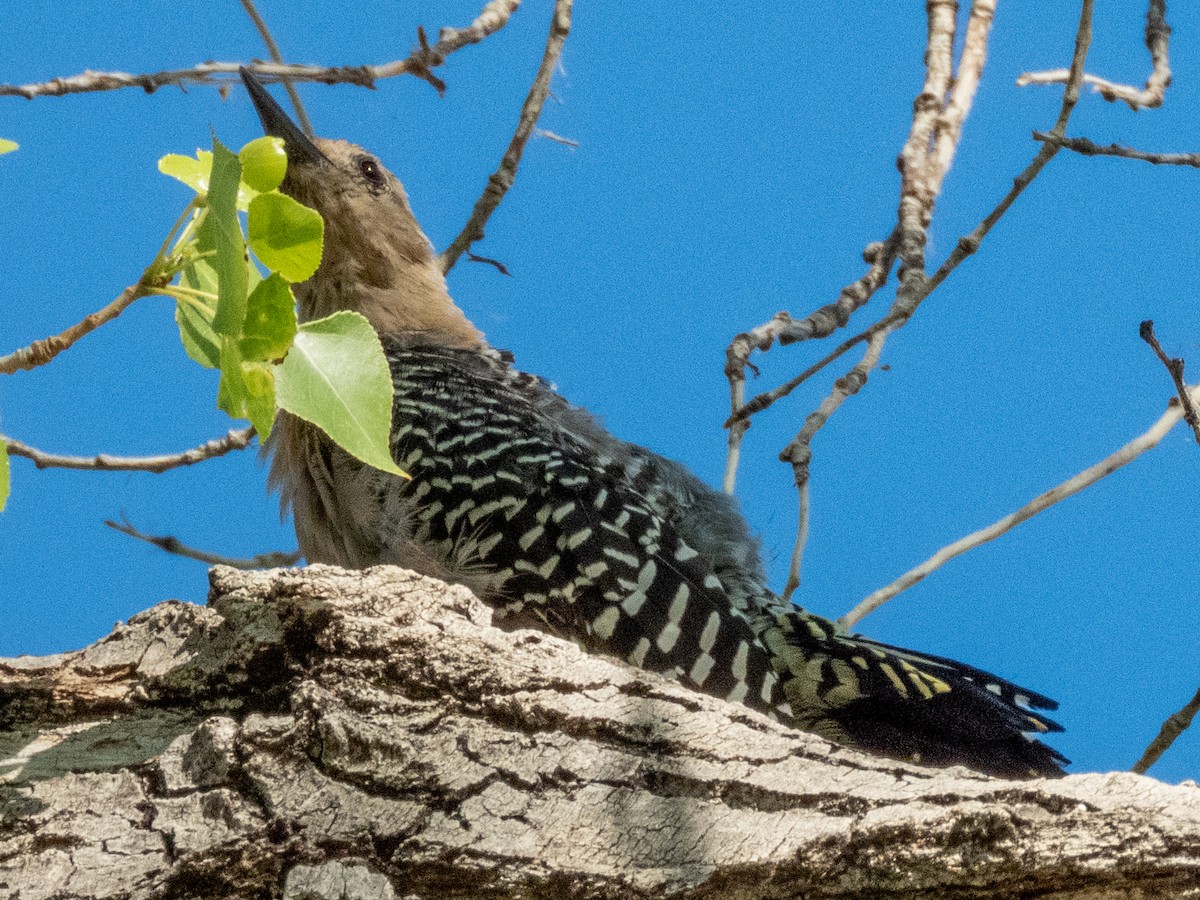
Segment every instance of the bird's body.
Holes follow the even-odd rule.
[[[289,168],[283,189],[320,211],[326,221],[326,255],[316,275],[297,289],[302,318],[349,308],[363,313],[380,332],[395,384],[391,454],[412,479],[389,475],[360,463],[307,423],[284,414],[275,427],[271,478],[294,513],[300,549],[309,560],[358,567],[390,562],[469,586],[508,622],[541,626],[584,647],[678,679],[697,689],[750,706],[798,727],[873,751],[932,764],[960,763],[1001,775],[1059,774],[1061,755],[1022,734],[1059,729],[1032,708],[1054,708],[1054,702],[973,668],[841,633],[832,623],[778,598],[768,589],[758,550],[732,500],[709,488],[678,464],[614,437],[585,412],[566,403],[544,380],[518,371],[507,355],[492,349],[449,298],[434,252],[410,213],[401,185],[366,152],[343,142],[307,142],[255,82],[247,81],[266,127],[288,141]]]

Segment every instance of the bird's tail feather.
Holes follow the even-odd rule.
[[[1068,760],[1058,752],[1026,735],[1062,731],[1062,726],[1036,710],[1057,708],[1056,701],[984,671],[943,657],[913,651],[836,630],[833,624],[798,609],[775,615],[780,631],[775,635],[776,659],[787,656],[778,652],[780,638],[800,650],[807,667],[784,675],[784,689],[796,710],[825,708],[817,718],[800,724],[873,752],[936,766],[961,764],[986,773],[1007,777],[1059,776]],[[811,662],[823,658],[819,671]]]

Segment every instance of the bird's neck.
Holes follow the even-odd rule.
[[[351,310],[364,315],[379,334],[391,336],[402,344],[424,344],[476,350],[487,348],[485,337],[455,304],[449,294],[439,265],[431,249],[405,252],[405,248],[386,244],[374,248],[354,247],[355,252],[341,256],[328,253],[315,277],[297,288],[301,320],[306,321],[326,316],[340,310]]]

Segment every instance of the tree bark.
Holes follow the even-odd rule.
[[[468,592],[391,566],[358,572],[317,567],[252,573],[214,568],[208,607],[168,601],[140,614],[82,652],[0,661],[0,899],[57,898],[605,898],[609,897],[1038,898],[1200,897],[1200,788],[1123,773],[1074,775],[1060,780],[1006,782],[959,769],[926,769],[859,754],[530,630],[504,631],[491,625],[491,611]]]

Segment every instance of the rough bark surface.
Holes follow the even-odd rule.
[[[82,652],[0,661],[0,899],[57,898],[539,898],[610,897],[1099,898],[1200,897],[1200,789],[1123,773],[1074,775],[1057,781],[1004,782],[959,769],[929,770],[860,755],[531,631],[503,631],[491,626],[491,611],[469,593],[394,567],[353,572],[317,567],[254,573],[215,568],[208,608],[168,601],[140,614]]]

